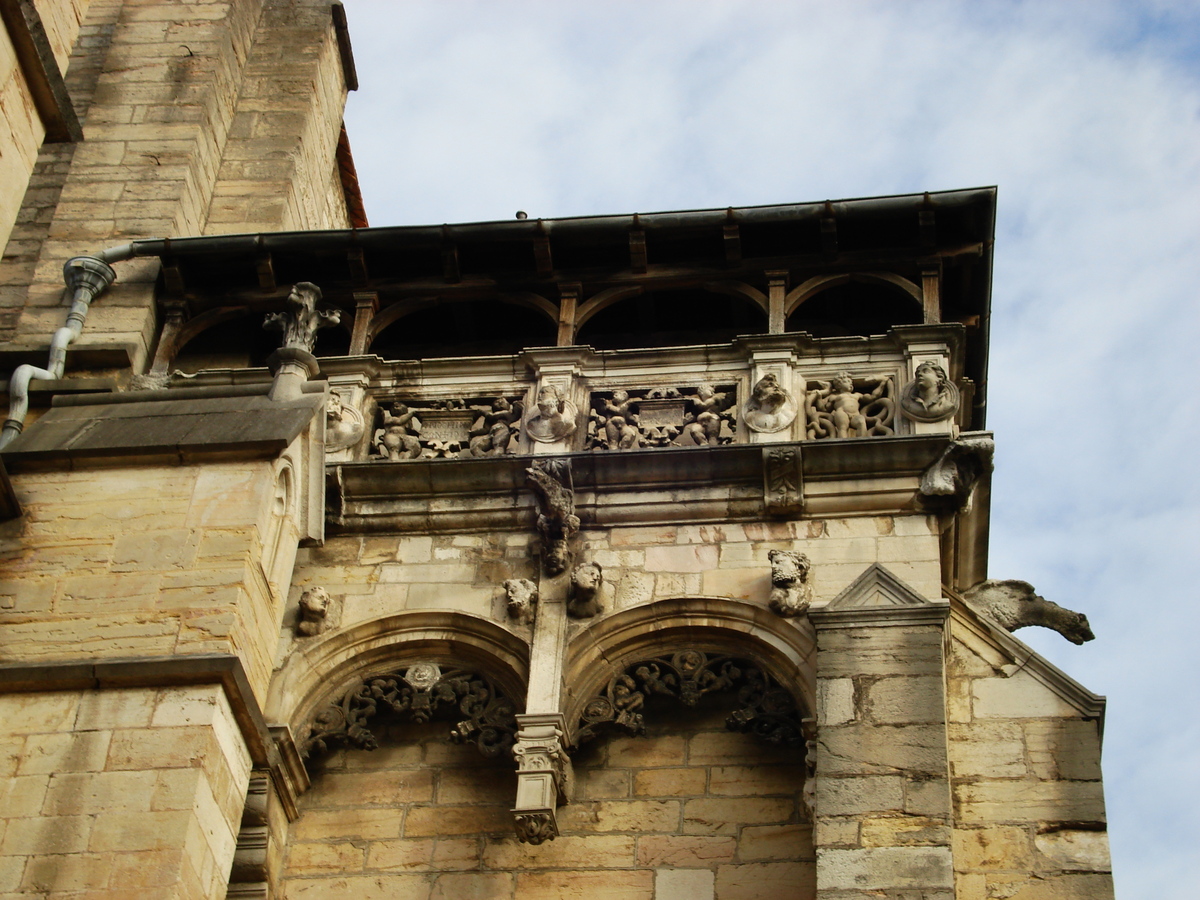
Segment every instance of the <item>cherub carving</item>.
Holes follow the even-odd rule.
[[[629,397],[627,390],[619,389],[613,392],[612,400],[600,398],[601,414],[600,422],[603,426],[608,450],[624,450],[637,448],[641,442],[637,426],[636,408],[638,401]]]
[[[527,579],[508,579],[503,583],[506,593],[508,614],[522,624],[526,624],[532,619],[534,607],[538,599],[538,587],[534,582]]]
[[[840,371],[829,382],[819,381],[819,389],[807,392],[806,407],[809,417],[809,439],[829,436],[827,426],[821,421],[822,413],[828,414],[832,424],[833,436],[840,438],[868,436],[873,426],[871,420],[885,418],[866,415],[865,408],[884,397],[891,384],[891,376],[867,378],[866,382],[876,382],[876,388],[866,393],[855,391],[853,375],[846,371]]]
[[[328,611],[329,595],[323,587],[314,587],[302,594],[300,600],[300,618],[296,627],[297,632],[301,637],[315,636],[323,630]]]
[[[576,429],[576,411],[574,405],[566,399],[562,390],[558,385],[551,382],[543,385],[537,395],[537,413],[526,420],[526,430],[531,438],[540,442],[556,442],[569,437]]]
[[[421,455],[422,449],[419,440],[411,431],[416,431],[419,426],[413,424],[416,414],[403,403],[396,402],[390,413],[382,408],[382,423],[380,428],[376,430],[373,443],[382,458],[393,461],[416,459]]]
[[[750,398],[745,405],[744,414],[745,423],[751,430],[762,433],[776,433],[790,426],[796,417],[797,405],[791,394],[781,385],[777,376],[773,373],[767,373],[755,384]]]
[[[985,580],[966,591],[963,596],[973,606],[1010,632],[1023,627],[1036,626],[1046,627],[1056,631],[1069,641],[1078,645],[1093,640],[1094,636],[1086,615],[1069,610],[1039,596],[1031,584],[1020,580]]]
[[[545,547],[544,565],[548,575],[557,575],[566,570],[569,560],[569,539],[579,530],[580,522],[574,511],[574,494],[569,460],[549,460],[544,462],[535,461],[526,471],[530,485],[538,496],[540,511],[537,522]]]
[[[767,554],[772,567],[772,588],[769,599],[769,607],[780,616],[790,617],[797,616],[806,611],[811,601],[807,578],[810,568],[810,562],[807,556],[798,552],[773,549]]]
[[[361,413],[353,407],[345,406],[338,391],[330,390],[326,406],[326,426],[325,447],[328,452],[333,452],[347,448],[357,443],[362,436],[364,429],[364,423]]]
[[[520,402],[514,403],[503,397],[497,397],[492,402],[491,408],[471,407],[481,414],[470,430],[467,450],[463,455],[473,457],[497,456],[516,451],[515,425],[520,418],[523,406]]]
[[[942,366],[931,360],[925,360],[916,367],[914,380],[905,385],[900,394],[900,404],[906,416],[919,422],[936,422],[946,419],[957,411],[959,404],[959,393],[957,387],[951,382]]]
[[[576,567],[572,574],[572,592],[568,604],[568,613],[575,618],[590,618],[602,611],[599,593],[603,580],[602,566],[595,562],[587,562]]]
[[[684,437],[688,439],[695,445],[717,445],[719,441],[722,418],[721,414],[728,405],[727,393],[717,393],[713,385],[705,383],[699,386],[695,396],[691,398],[691,409],[685,418]]]

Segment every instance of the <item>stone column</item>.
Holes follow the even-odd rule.
[[[817,635],[817,735],[814,815],[818,897],[822,900],[880,900],[950,900],[954,895],[951,844],[952,821],[948,766],[943,652],[949,604],[926,601],[876,563],[827,607],[809,610]]]

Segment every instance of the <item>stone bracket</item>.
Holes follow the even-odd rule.
[[[561,712],[517,715],[518,731],[513,753],[518,765],[518,781],[515,806],[512,810],[517,837],[522,842],[538,845],[559,835],[555,809],[569,801],[573,777],[571,762],[564,745],[565,719]]]
[[[768,515],[793,515],[803,512],[803,472],[801,447],[797,444],[766,446],[762,450],[763,467],[763,498],[765,510]]]

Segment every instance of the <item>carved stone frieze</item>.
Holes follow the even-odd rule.
[[[580,519],[575,515],[573,483],[569,459],[536,461],[526,470],[528,482],[538,499],[539,511],[537,526],[543,540],[543,562],[546,572],[551,576],[560,574],[568,568],[570,556],[569,542],[580,526]]]
[[[301,350],[311,353],[314,347],[317,331],[321,328],[330,327],[340,323],[341,314],[339,310],[317,310],[316,306],[323,296],[320,287],[310,282],[299,282],[294,285],[285,302],[286,311],[269,313],[265,317],[263,327],[269,330],[280,330],[283,335],[283,348]]]
[[[733,443],[736,425],[733,408],[737,391],[731,386],[719,390],[711,384],[702,384],[696,387],[601,391],[592,393],[586,449],[601,450],[630,450],[645,447],[696,447]]]
[[[528,624],[533,617],[535,605],[538,599],[538,586],[533,581],[526,579],[509,579],[504,582],[507,604],[507,609],[510,616],[522,624]]]
[[[574,733],[577,744],[593,738],[607,727],[617,727],[635,735],[644,732],[643,712],[647,699],[653,695],[673,697],[688,706],[695,706],[704,695],[714,692],[736,690],[737,708],[727,717],[726,726],[729,730],[751,733],[769,742],[796,745],[802,741],[800,712],[793,697],[753,662],[725,656],[712,656],[702,651],[689,649],[633,663],[611,679],[602,691],[585,705]]]
[[[538,390],[535,407],[525,419],[525,431],[532,440],[547,443],[558,442],[571,436],[577,429],[578,410],[574,404],[568,400],[562,388],[553,382],[546,382]]]
[[[603,581],[603,570],[598,562],[586,562],[575,567],[571,580],[571,593],[568,600],[568,614],[576,618],[591,618],[602,611],[600,592]]]
[[[372,442],[372,459],[394,461],[442,458],[475,458],[515,453],[519,443],[517,429],[523,404],[516,398],[497,397],[493,398],[459,398],[431,401],[394,402],[390,410],[381,407],[379,421]]]
[[[840,371],[829,381],[809,381],[805,402],[808,440],[889,435],[894,434],[895,401],[893,397],[893,379],[889,376],[876,376],[856,378],[847,371]]]
[[[300,616],[295,629],[300,637],[310,637],[321,633],[324,628],[328,613],[330,597],[325,588],[317,586],[306,591],[301,595],[299,608]]]
[[[368,726],[369,720],[386,713],[402,715],[418,723],[427,722],[436,715],[454,717],[456,721],[449,734],[456,743],[473,743],[484,756],[493,757],[509,750],[513,743],[516,729],[515,706],[488,677],[470,671],[459,669],[442,670],[435,662],[418,662],[396,671],[368,678],[358,683],[315,715],[301,751],[306,758],[338,746],[372,750],[378,748],[378,739]]]
[[[326,419],[325,448],[327,452],[334,452],[348,448],[358,443],[364,433],[365,425],[361,412],[352,406],[345,405],[339,392],[331,389],[326,406]]]
[[[931,423],[942,421],[954,415],[960,407],[960,394],[958,388],[951,382],[942,366],[934,361],[925,359],[915,369],[915,378],[901,389],[899,401],[903,414],[914,421]]]
[[[767,373],[753,387],[750,399],[746,402],[743,412],[743,417],[748,428],[759,433],[777,433],[790,426],[795,419],[798,409],[797,402],[790,392],[783,387],[774,373]]]
[[[768,555],[772,568],[772,588],[769,599],[769,607],[780,616],[793,617],[805,612],[811,602],[811,585],[807,582],[811,566],[807,555],[797,552],[774,549],[769,551]]]

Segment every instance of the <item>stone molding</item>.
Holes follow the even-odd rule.
[[[580,452],[554,456],[571,462],[575,512],[584,527],[688,521],[751,521],[767,515],[790,515],[799,509],[818,517],[871,513],[895,514],[924,511],[919,490],[921,472],[937,459],[949,442],[949,435],[914,435],[876,438],[779,443],[763,446],[743,444],[645,451],[633,467],[628,452]],[[453,466],[437,460],[410,460],[403,464],[339,463],[329,468],[328,528],[333,533],[409,532],[438,533],[531,528],[539,515],[533,496],[524,489],[530,457],[506,456],[481,459],[455,460]],[[446,508],[446,495],[472,495],[471,508]],[[782,495],[775,481],[787,475]],[[620,495],[620,503],[609,502],[613,494]],[[795,451],[790,460],[778,455]]]
[[[949,617],[949,602],[942,599],[930,600],[922,596],[879,563],[873,563],[832,600],[822,606],[809,608],[809,618],[818,630],[827,628],[914,625],[941,625]]]

